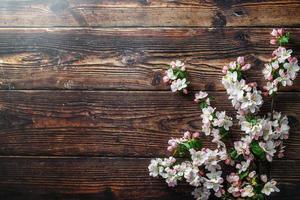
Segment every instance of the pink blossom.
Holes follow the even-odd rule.
[[[170,79],[169,78],[168,76],[164,76],[163,78],[163,82],[166,83],[168,83]]]
[[[270,42],[270,44],[275,45],[277,41],[276,39],[271,39]]]
[[[282,36],[284,32],[285,31],[281,28],[276,30],[278,31],[277,32],[279,36]]]
[[[228,66],[224,66],[222,70],[222,73],[225,74],[226,74],[228,70]]]
[[[172,146],[168,146],[167,149],[170,153],[171,152],[174,150]]]
[[[292,64],[297,64],[298,62],[297,58],[296,57],[292,57],[292,56],[288,58],[289,63]]]
[[[277,37],[278,35],[278,33],[276,29],[273,29],[271,33],[272,36]]]
[[[268,78],[269,81],[272,81],[273,80],[273,76],[271,74]]]
[[[186,131],[184,134],[184,138],[186,139],[190,139],[191,135],[189,131]]]
[[[194,132],[192,136],[194,138],[199,138],[200,137],[200,133],[198,132]]]
[[[238,56],[237,61],[240,65],[244,65],[245,61],[244,57],[239,57]]]
[[[244,71],[248,70],[252,67],[251,66],[250,64],[245,64],[247,65],[242,66],[241,70]]]

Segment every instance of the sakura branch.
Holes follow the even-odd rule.
[[[172,92],[180,91],[187,95],[188,91],[187,88],[189,84],[189,83],[187,80],[188,73],[186,71],[184,63],[178,60],[174,61],[170,63],[170,68],[165,72],[165,76],[163,77],[163,81],[168,84],[170,84],[170,85]]]
[[[283,29],[274,29],[271,34],[273,37],[269,42],[274,45],[278,44],[279,46],[277,49],[273,51],[272,56],[273,56],[270,62],[265,65],[263,72],[265,79],[267,80],[267,84],[264,88],[267,95],[273,96],[278,92],[279,87],[284,87],[293,85],[293,81],[296,77],[298,70],[299,72],[299,67],[297,58],[292,56],[293,51],[291,49],[287,49],[283,46],[289,43],[290,34],[285,32]]]
[[[176,186],[178,182],[184,180],[195,188],[192,194],[196,200],[208,200],[212,195],[224,200],[262,200],[273,192],[279,192],[276,181],[268,178],[265,174],[259,174],[258,163],[272,162],[274,156],[283,157],[284,149],[283,141],[289,138],[289,131],[288,118],[279,112],[273,111],[273,105],[270,113],[264,116],[260,116],[260,109],[263,104],[263,92],[258,89],[256,82],[246,83],[244,72],[250,69],[251,65],[245,62],[244,57],[238,57],[236,61],[230,62],[228,66],[224,66],[222,71],[224,75],[222,81],[231,102],[237,113],[236,118],[243,134],[239,141],[233,141],[230,149],[226,148],[226,138],[230,138],[230,129],[233,124],[232,117],[227,116],[225,111],[219,111],[211,105],[212,99],[206,92],[201,91],[195,94],[195,101],[201,110],[202,128],[201,132],[185,132],[182,138],[171,138],[168,142],[167,150],[173,154],[168,158],[160,158],[152,159],[148,168],[151,176],[156,177],[162,177],[170,187]],[[269,43],[281,45],[273,52],[271,62],[266,64],[263,73],[267,81],[264,94],[274,96],[280,87],[291,86],[299,70],[297,59],[291,55],[293,50],[287,50],[282,46],[289,42],[290,34],[281,29],[274,29],[271,34],[273,37]],[[189,83],[188,76],[184,63],[176,61],[171,63],[163,78],[164,82],[170,85],[172,92],[189,93],[188,88]],[[216,146],[214,150],[203,146],[202,137],[211,137]],[[229,166],[225,173],[224,167]]]

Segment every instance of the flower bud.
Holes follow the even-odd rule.
[[[273,80],[273,76],[271,74],[268,78],[269,81],[272,81]]]
[[[163,79],[164,84],[165,83],[169,82],[169,80],[170,80],[168,76],[164,76]]]
[[[267,182],[267,176],[265,175],[260,175],[261,180],[265,183]]]
[[[237,60],[237,62],[241,65],[245,64],[244,63],[244,59],[245,61],[244,57],[238,57]]]
[[[251,65],[249,64],[245,64],[247,65],[242,66],[241,70],[244,71],[245,71],[251,68]]]
[[[284,32],[285,31],[281,28],[276,30],[278,31],[277,32],[279,36],[282,36]]]
[[[273,29],[271,33],[272,36],[277,37],[278,35],[278,33],[276,29]]]
[[[250,172],[248,176],[251,178],[252,178],[256,175],[256,171],[251,171],[253,172]]]
[[[172,146],[168,146],[167,149],[170,153],[171,152],[173,151],[173,147]]]
[[[228,70],[228,66],[223,66],[222,73],[225,74],[226,74]]]
[[[271,39],[270,42],[270,44],[275,45],[277,42],[277,40],[275,39]]]
[[[199,138],[200,137],[200,133],[198,132],[194,132],[192,136],[194,138]]]
[[[184,134],[184,138],[186,139],[190,139],[191,135],[189,131],[186,131]]]

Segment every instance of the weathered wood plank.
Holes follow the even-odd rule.
[[[195,104],[186,97],[175,95],[170,92],[136,92],[84,91],[0,91],[0,155],[70,155],[132,156],[136,157],[141,156],[145,157],[162,155],[166,155],[166,145],[169,138],[181,136],[184,130],[199,131],[201,127],[200,112]],[[281,93],[275,103],[276,108],[289,116],[292,129],[290,138],[287,143],[287,157],[293,159],[299,159],[300,146],[299,141],[300,93]],[[219,109],[225,110],[233,116],[234,112],[224,92],[212,92],[211,95],[216,97],[215,106]],[[232,133],[232,137],[236,139],[239,135],[237,126]],[[209,142],[210,138],[205,138],[205,145],[212,146]],[[263,110],[268,110],[270,105],[267,101]]]
[[[60,29],[0,29],[0,62],[0,89],[107,89],[130,90],[169,90],[162,82],[162,69],[166,69],[170,61],[177,59],[185,60],[193,85],[195,89],[218,90],[224,90],[220,81],[222,76],[221,71],[222,67],[238,56],[247,56],[254,66],[249,75],[250,79],[257,81],[261,85],[265,84],[261,71],[263,64],[269,59],[274,46],[269,45],[270,33],[271,29],[228,29],[221,31],[214,29]],[[300,58],[300,29],[289,29],[293,36],[292,47]],[[288,87],[287,90],[300,91],[300,78],[298,78],[293,87]]]
[[[162,27],[167,26],[215,27],[252,26],[299,26],[300,17],[298,13],[300,6],[299,0],[273,0],[255,1],[251,0],[243,1],[233,1],[235,0],[223,1],[217,0],[213,1],[199,0],[201,1],[183,0],[174,1],[160,0],[118,0],[110,1],[106,0],[102,1],[86,0],[63,0],[55,1],[47,0],[43,1],[37,0],[24,1],[16,0],[1,0],[0,13],[1,17],[0,26],[5,27],[40,27],[63,26],[90,26],[113,27],[134,27],[138,26],[145,27],[158,26]]]
[[[0,194],[3,199],[33,199],[51,199],[55,198],[64,199],[129,199],[133,200],[140,199],[165,199],[193,199],[189,194],[191,189],[185,186],[174,189],[168,188],[162,180],[149,177],[147,167],[149,163],[149,159],[110,158],[86,158],[70,157],[66,158],[62,157],[0,157]],[[276,195],[271,199],[292,200],[296,200],[300,194],[298,187],[300,175],[299,169],[300,161],[274,161],[271,170],[272,175],[280,184],[281,193]]]

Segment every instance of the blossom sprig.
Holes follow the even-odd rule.
[[[289,131],[288,118],[279,112],[273,111],[273,119],[271,119],[271,113],[264,117],[255,116],[251,118],[249,117],[242,120],[241,125],[241,130],[245,132],[245,136],[238,142],[235,142],[240,145],[235,145],[235,150],[244,155],[250,155],[250,149],[252,154],[257,157],[261,160],[266,160],[271,162],[276,154],[281,159],[284,155],[284,148],[283,141],[289,138]]]
[[[270,44],[275,45],[275,44],[279,44],[280,46],[288,44],[288,43],[290,39],[290,34],[289,32],[285,32],[285,30],[281,28],[279,29],[273,29],[273,32],[272,30],[271,34],[273,37],[272,39],[271,37]]]
[[[175,60],[177,61],[173,61],[170,63],[170,67],[169,69],[165,71],[165,76],[164,74],[163,80],[165,83],[170,84],[171,90],[173,92],[181,91],[182,92],[187,95],[188,91],[187,89],[189,84],[188,78],[188,74],[185,67],[185,64],[179,60]]]
[[[271,35],[277,39],[271,39],[273,45],[278,43],[280,45],[277,49],[273,51],[272,56],[273,56],[270,62],[266,64],[264,70],[263,68],[263,73],[266,80],[267,80],[267,84],[264,88],[266,92],[266,95],[274,96],[277,92],[280,87],[292,86],[294,78],[296,78],[297,74],[300,69],[299,67],[297,58],[292,56],[293,51],[282,46],[288,43],[290,35],[289,33],[285,33],[283,29],[273,29]],[[278,42],[273,41],[275,40]]]
[[[244,115],[248,113],[255,113],[259,111],[259,109],[263,103],[263,98],[262,100],[261,92],[257,88],[257,84],[254,82],[250,83],[246,83],[245,79],[243,79],[243,72],[250,69],[251,65],[245,63],[244,57],[238,57],[236,61],[230,62],[229,66],[224,66],[222,71],[225,74],[222,79],[222,83],[225,88],[233,106],[237,111],[238,109],[239,114]]]
[[[186,155],[189,151],[191,149],[201,149],[202,147],[202,142],[200,139],[200,134],[199,132],[195,132],[191,134],[189,131],[186,131],[183,136],[182,138],[172,138],[168,141],[168,145],[169,145],[167,149],[168,151],[173,152],[173,155],[176,156],[182,157]]]
[[[156,177],[160,176],[165,179],[165,180],[170,187],[173,187],[177,185],[178,181],[185,179],[187,183],[197,188],[201,186],[206,189],[207,196],[211,194],[210,190],[214,191],[214,195],[220,196],[222,192],[223,184],[224,180],[222,177],[222,171],[220,171],[221,167],[220,163],[227,159],[227,154],[224,149],[218,148],[212,150],[208,148],[203,148],[188,146],[184,150],[188,155],[190,159],[183,161],[179,161],[172,157],[167,158],[163,159],[159,158],[151,160],[151,162],[148,168],[150,176]],[[192,141],[199,138],[197,132],[191,135],[190,132],[185,132],[183,137],[178,139],[172,139],[168,142],[170,146],[170,141],[179,141],[175,147],[173,147],[173,151],[181,151],[181,146],[179,145],[183,143],[188,144],[188,141]],[[198,188],[193,194],[197,196],[199,193]]]
[[[225,111],[219,112],[221,111],[216,111],[216,108],[213,108],[210,104],[210,98],[206,92],[201,91],[197,93],[196,92],[194,101],[198,103],[202,111],[201,117],[202,119],[202,130],[205,134],[206,136],[210,135],[214,136],[213,137],[212,143],[213,142],[219,145],[217,146],[221,146],[225,147],[225,143],[221,140],[229,136],[229,130],[232,125],[233,125],[232,118],[228,116],[227,116]]]
[[[242,177],[237,174],[233,172],[231,174],[227,175],[226,180],[228,184],[227,190],[223,197],[225,197],[222,199],[242,199],[265,200],[264,195],[269,195],[273,192],[279,192],[279,190],[276,186],[277,182],[273,180],[267,180],[267,176],[265,175],[260,175],[260,176],[255,172],[257,171],[250,171],[252,172],[248,173],[243,177]]]

